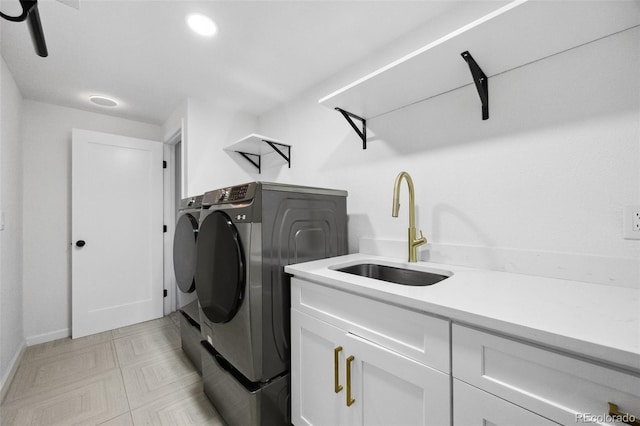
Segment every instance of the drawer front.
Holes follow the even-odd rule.
[[[291,298],[292,308],[296,309],[414,360],[448,374],[450,370],[450,326],[449,321],[413,311],[372,299],[298,279],[294,277],[291,282]]]
[[[503,426],[557,426],[558,424],[534,413],[458,380],[454,378],[453,385],[454,415],[453,426],[484,426],[488,425]]]
[[[617,424],[608,412],[608,401],[617,404],[620,412],[628,413],[640,419],[640,377],[611,368],[478,330],[454,324],[452,328],[452,373],[454,377],[562,424],[586,423]]]

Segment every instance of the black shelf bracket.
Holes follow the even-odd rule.
[[[486,121],[489,117],[489,105],[488,82],[488,78],[468,51],[464,51],[461,55],[467,63],[469,67],[482,104],[482,119]]]
[[[283,158],[285,159],[285,160],[288,164],[288,168],[291,168],[291,147],[290,145],[282,144],[263,139],[263,142],[267,143],[271,148]],[[284,153],[279,147],[285,148],[287,150],[287,154],[285,155]]]
[[[334,109],[341,113],[361,139],[363,144],[363,149],[366,149],[367,136],[366,133],[366,119],[360,117],[338,107]],[[361,131],[353,120],[359,120],[362,124],[362,129]]]
[[[261,171],[261,156],[257,154],[248,153],[239,151],[235,151],[238,153],[258,169],[258,172],[260,175]],[[257,162],[252,158],[250,157],[257,157]]]

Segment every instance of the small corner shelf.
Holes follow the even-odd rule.
[[[492,77],[530,63],[640,25],[640,10],[637,1],[594,1],[590,2],[574,1],[553,1],[515,0],[437,40],[355,81],[319,100],[320,104],[340,112],[363,141],[363,149],[366,149],[366,121],[396,110],[472,84],[476,86],[482,107],[482,120],[489,119],[488,79]],[[353,119],[359,120],[362,124],[362,130],[357,127]]]
[[[262,156],[266,154],[276,153],[286,161],[290,169],[291,165],[291,145],[282,142],[272,138],[257,134],[250,134],[250,135],[238,141],[231,145],[224,148],[225,151],[238,153],[242,157],[258,169],[258,173],[261,173],[262,165]]]

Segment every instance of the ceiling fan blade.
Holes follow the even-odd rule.
[[[80,9],[80,0],[56,0],[59,2],[63,4],[78,10]]]

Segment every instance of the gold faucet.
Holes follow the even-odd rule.
[[[400,205],[399,200],[400,185],[403,178],[406,180],[409,192],[409,202],[410,206],[409,215],[408,242],[408,262],[417,262],[417,247],[428,242],[420,229],[420,238],[417,238],[415,224],[415,210],[414,187],[412,179],[408,173],[403,171],[396,177],[394,189],[393,198],[392,216],[397,218]]]

